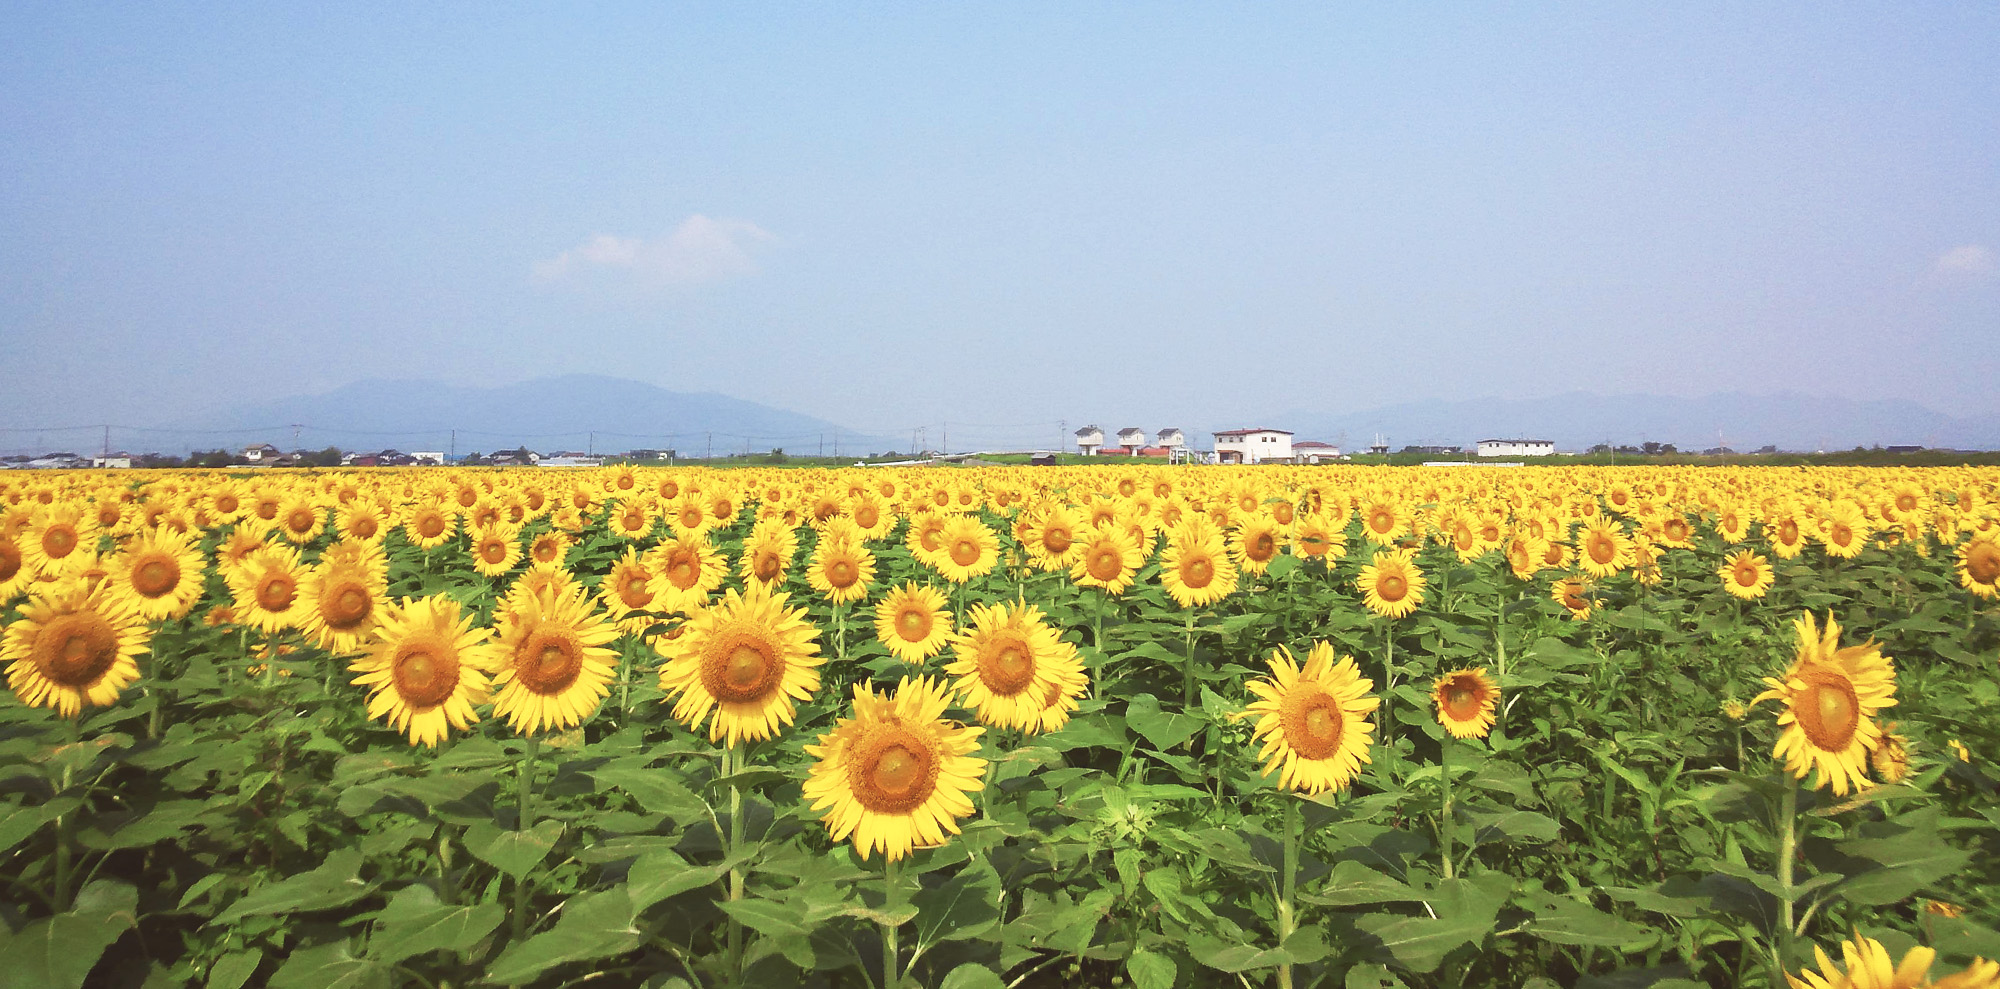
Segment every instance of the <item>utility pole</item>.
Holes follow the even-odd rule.
[[[706,449],[705,460],[712,460],[713,452],[713,437],[712,430],[706,434]]]
[[[948,456],[950,454],[949,443],[948,422],[944,422],[942,426],[941,451],[940,452]]]
[[[594,431],[587,432],[587,456],[594,456]]]
[[[825,433],[821,432],[819,435],[819,446],[818,455],[823,457],[825,452]]]
[[[833,435],[833,452],[836,459],[840,457],[838,431],[836,428]]]
[[[294,433],[294,450],[299,449],[300,443],[300,434],[303,424],[293,423],[291,427]]]
[[[1055,454],[1060,455],[1064,449],[1064,445],[1067,440],[1068,436],[1066,419],[1061,419],[1059,423],[1058,441],[1054,449]]]
[[[456,461],[456,428],[450,429],[450,442],[448,459]]]
[[[110,452],[109,435],[110,425],[104,425],[103,456],[108,458]]]

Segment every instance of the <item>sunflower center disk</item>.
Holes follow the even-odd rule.
[[[929,746],[907,728],[890,726],[860,743],[858,757],[850,774],[856,801],[869,811],[886,814],[908,813],[923,805],[933,794],[939,768]]]
[[[1116,550],[1104,549],[1093,554],[1089,567],[1089,572],[1094,579],[1108,581],[1116,579],[1122,571],[1122,558]]]
[[[1182,568],[1182,581],[1187,587],[1199,589],[1207,587],[1213,580],[1215,574],[1213,564],[1205,558],[1196,558],[1185,563]]]
[[[1026,643],[1018,641],[1003,641],[992,646],[982,658],[981,669],[981,680],[990,691],[999,696],[1013,696],[1025,690],[1034,678],[1035,664],[1032,652]]]
[[[951,558],[955,564],[964,567],[969,567],[979,560],[980,553],[978,543],[968,539],[962,539],[954,543],[951,552]]]
[[[1810,683],[1794,703],[1793,711],[1799,727],[1816,748],[1831,752],[1841,752],[1847,749],[1859,725],[1860,707],[1857,694],[1846,679],[1835,674],[1829,676],[1829,682]]]
[[[1379,582],[1377,595],[1388,601],[1399,601],[1407,595],[1407,582],[1401,576],[1393,575],[1383,576]]]
[[[312,528],[315,520],[312,511],[300,509],[292,512],[288,518],[288,525],[294,532],[303,532]]]
[[[652,595],[647,588],[647,579],[643,576],[633,575],[628,577],[619,587],[620,600],[630,609],[642,609],[651,602]]]
[[[23,558],[20,549],[10,541],[0,542],[0,582],[11,580],[21,569]]]
[[[1281,714],[1285,742],[1301,757],[1315,760],[1328,758],[1338,750],[1344,724],[1344,716],[1335,699],[1322,691],[1302,694],[1289,700]]]
[[[497,564],[503,561],[506,555],[506,546],[498,540],[489,540],[482,544],[481,552],[484,559],[488,564]]]
[[[1991,584],[2000,579],[2000,546],[1987,542],[1979,542],[1969,551],[1966,560],[1966,569],[1969,576],[1978,583]]]
[[[1738,564],[1735,570],[1735,579],[1740,586],[1747,587],[1754,587],[1758,582],[1758,571],[1754,565],[1748,563]]]
[[[173,589],[178,582],[178,567],[170,561],[162,559],[152,559],[143,563],[134,571],[132,582],[134,589],[140,594],[148,598],[157,597]]]
[[[581,670],[581,655],[577,645],[561,634],[538,630],[527,639],[516,654],[516,677],[531,692],[545,696],[558,694],[569,688],[579,677]]]
[[[1589,544],[1589,552],[1593,561],[1601,565],[1608,564],[1614,560],[1616,555],[1615,546],[1610,539],[1600,535],[1591,537]]]
[[[1275,554],[1276,540],[1267,533],[1260,533],[1251,541],[1249,556],[1253,559],[1261,561],[1269,559]]]
[[[929,634],[931,623],[928,615],[915,609],[906,609],[899,614],[896,623],[898,634],[907,641],[918,642],[926,638]]]
[[[78,613],[58,616],[46,625],[38,638],[33,651],[36,666],[44,678],[62,687],[81,688],[96,682],[116,662],[118,647],[116,630],[103,617],[91,613]]]
[[[341,588],[328,598],[328,606],[323,610],[330,624],[338,628],[351,627],[370,613],[369,596],[359,588],[350,585]]]
[[[1043,537],[1044,548],[1053,554],[1060,555],[1068,551],[1073,542],[1071,534],[1065,529],[1055,528],[1047,531]]]
[[[746,703],[764,700],[776,690],[783,668],[770,646],[753,638],[741,637],[722,643],[709,656],[704,668],[704,685],[719,702]]]
[[[257,586],[256,599],[260,606],[268,611],[281,612],[290,608],[296,598],[296,589],[293,581],[285,574],[269,574]]]
[[[456,659],[436,644],[419,642],[407,645],[399,652],[393,669],[398,693],[411,707],[428,708],[437,706],[450,697],[460,678]]]
[[[850,562],[845,560],[837,560],[826,569],[829,583],[836,588],[845,588],[851,586],[857,580],[858,574],[856,567]]]
[[[428,515],[419,520],[418,527],[420,535],[426,538],[433,538],[442,534],[444,527],[443,519],[435,515]]]
[[[776,554],[768,551],[760,551],[755,557],[753,571],[757,579],[768,582],[776,579],[780,571],[780,564]]]
[[[77,534],[66,526],[58,526],[50,529],[44,534],[42,542],[45,551],[52,557],[64,557],[74,550],[77,543]]]
[[[676,559],[670,566],[668,570],[668,576],[675,586],[684,589],[694,587],[698,577],[698,568],[686,559]]]

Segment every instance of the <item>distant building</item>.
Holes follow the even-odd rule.
[[[1534,439],[1481,439],[1477,445],[1477,457],[1533,456],[1548,456],[1556,453],[1553,441]]]
[[[1120,448],[1129,455],[1137,455],[1141,449],[1146,446],[1147,435],[1143,429],[1135,427],[1119,430],[1118,439]]]
[[[1102,447],[1104,442],[1104,436],[1101,428],[1093,424],[1084,427],[1076,431],[1076,441],[1082,455],[1087,456],[1095,456]]]
[[[446,460],[446,454],[441,451],[412,451],[408,455],[414,465],[437,466],[443,465]]]
[[[1170,427],[1159,430],[1156,435],[1157,445],[1171,450],[1181,448],[1186,445],[1183,431],[1179,428]]]
[[[1292,432],[1263,428],[1220,431],[1213,433],[1217,462],[1223,464],[1254,464],[1268,462],[1288,462],[1293,458]]]
[[[1294,457],[1299,463],[1314,464],[1341,460],[1341,452],[1338,446],[1318,441],[1302,441],[1293,444]]]
[[[1884,448],[1886,452],[1897,454],[1906,454],[1924,451],[1925,447],[1918,445],[1889,445]]]
[[[128,454],[122,452],[111,456],[92,457],[92,467],[102,469],[131,469],[133,465],[133,458]]]
[[[1400,452],[1430,455],[1454,455],[1463,453],[1463,447],[1455,445],[1410,445],[1403,448]]]
[[[273,462],[281,456],[281,450],[270,444],[260,444],[244,448],[242,456],[246,462],[253,464]]]

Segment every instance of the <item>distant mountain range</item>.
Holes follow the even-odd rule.
[[[891,440],[857,434],[826,420],[713,393],[679,393],[632,380],[592,375],[567,375],[490,388],[469,388],[415,380],[372,380],[351,384],[327,393],[224,408],[166,426],[187,433],[186,447],[241,446],[266,441],[282,448],[376,450],[484,452],[525,446],[538,452],[569,451],[612,453],[642,449],[676,449],[684,457],[782,448],[795,454],[835,453],[851,455],[891,449]]]
[[[1340,415],[1295,408],[1243,426],[1266,426],[1294,431],[1298,438],[1341,443],[1344,450],[1365,449],[1379,433],[1395,449],[1408,445],[1472,445],[1482,438],[1528,438],[1552,440],[1560,451],[1580,451],[1599,443],[1638,445],[1647,440],[1673,444],[1685,452],[1724,446],[1746,453],[1770,444],[1787,451],[1847,450],[1857,446],[1912,444],[1933,448],[2000,449],[2000,415],[1950,417],[1909,401],[1852,399],[1818,395],[1783,394],[1762,396],[1726,394],[1687,398],[1646,395],[1599,396],[1580,392],[1537,399],[1492,398],[1407,403]]]

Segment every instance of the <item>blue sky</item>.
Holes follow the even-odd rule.
[[[1431,397],[1800,391],[1911,399],[1956,416],[2000,411],[2000,7],[1985,4],[995,5],[114,5],[13,3],[0,19],[0,424],[145,423],[221,403],[391,376],[508,383],[560,372],[607,372],[685,391],[717,391],[887,433],[934,422],[1231,421],[1289,407],[1344,411]]]

